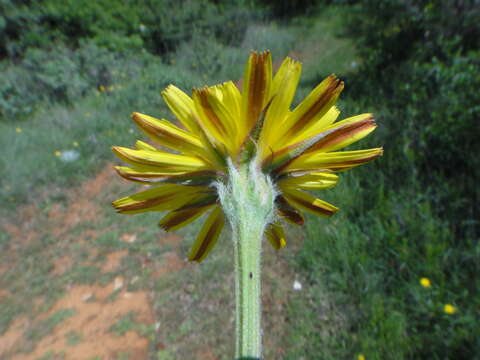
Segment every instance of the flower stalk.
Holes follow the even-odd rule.
[[[229,184],[217,183],[218,193],[227,219],[231,226],[234,245],[236,319],[236,347],[235,355],[236,359],[261,359],[261,248],[264,231],[274,219],[274,202],[276,193],[273,184],[268,177],[261,172],[254,161],[249,164],[242,165],[237,169],[230,160],[228,165],[229,175]]]
[[[218,85],[193,89],[191,97],[173,85],[169,85],[162,93],[166,103],[181,125],[136,112],[131,117],[155,145],[142,141],[136,141],[134,149],[117,146],[112,148],[113,152],[130,166],[115,166],[117,173],[127,180],[149,186],[147,190],[117,199],[112,204],[119,213],[168,212],[159,220],[159,226],[166,231],[174,231],[191,223],[202,216],[206,217],[188,256],[190,261],[202,262],[215,246],[226,222],[230,223],[234,245],[236,307],[236,359],[261,359],[261,308],[260,304],[261,248],[264,235],[276,250],[286,247],[285,222],[297,225],[304,225],[304,211],[328,218],[338,211],[337,207],[318,198],[310,192],[331,188],[337,184],[339,176],[335,174],[366,163],[383,155],[383,148],[339,151],[370,134],[377,127],[373,115],[365,113],[337,121],[340,112],[335,104],[344,86],[343,82],[332,74],[321,82],[294,108],[290,109],[300,77],[301,63],[287,57],[274,75],[270,51],[260,53],[252,52],[246,64],[242,89],[231,81]]]

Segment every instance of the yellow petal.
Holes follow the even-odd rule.
[[[287,172],[295,170],[324,169],[335,171],[342,171],[347,170],[355,166],[361,165],[375,159],[383,154],[383,148],[372,148],[372,149],[325,153],[320,151],[311,153],[304,154],[296,159],[283,170],[283,172]]]
[[[236,85],[231,81],[229,81],[215,87],[221,92],[222,96],[222,100],[226,107],[230,111],[232,115],[239,115],[241,111],[241,106],[242,98],[240,93]]]
[[[286,246],[286,239],[285,235],[284,230],[280,222],[276,222],[269,225],[265,233],[267,238],[274,248],[278,250]]]
[[[132,117],[137,124],[147,135],[160,144],[173,149],[185,152],[196,153],[202,152],[202,144],[198,137],[187,132],[177,127],[164,119],[157,119],[150,116],[138,113],[133,113]]]
[[[279,140],[280,142],[284,141],[307,129],[313,124],[323,117],[331,108],[335,103],[343,88],[343,83],[333,75],[330,75],[317,86],[294,110],[287,119],[283,122],[282,127],[283,136]]]
[[[349,145],[363,138],[372,132],[377,127],[372,114],[366,113],[345,119],[326,128],[322,131],[329,133],[308,150],[308,152],[319,151],[325,152],[340,149]]]
[[[128,163],[146,170],[161,171],[176,173],[179,172],[210,170],[211,168],[206,162],[199,158],[192,156],[173,154],[158,150],[136,150],[120,147],[113,147],[112,150],[117,156]]]
[[[284,190],[283,195],[288,202],[293,206],[302,210],[308,211],[317,215],[326,216],[330,216],[337,212],[338,208],[307,193],[297,190],[290,188]]]
[[[273,144],[280,138],[281,134],[278,130],[280,125],[289,113],[289,108],[294,97],[301,73],[301,63],[287,57],[283,62],[273,79],[271,95],[273,98],[272,103],[267,113],[261,138],[261,146],[265,148],[267,144]]]
[[[153,184],[186,182],[198,184],[202,179],[202,182],[213,182],[217,174],[213,171],[180,172],[173,173],[168,171],[158,171],[146,170],[142,168],[132,168],[121,166],[115,166],[115,169],[120,176],[127,180],[144,184]]]
[[[242,142],[246,136],[248,130],[245,123],[241,121],[241,115],[242,97],[237,87],[233,82],[230,81],[223,84],[218,88],[222,91],[223,97],[223,101],[227,109],[229,109],[231,118],[234,123],[234,129],[235,147],[238,150]]]
[[[128,214],[134,214],[149,211],[162,211],[176,209],[184,205],[195,197],[203,195],[206,192],[211,192],[211,190],[205,187],[198,186],[189,186],[174,184],[167,184],[141,192],[116,200],[112,204],[118,212]]]
[[[243,78],[243,85],[242,96],[243,102],[242,106],[243,120],[244,124],[246,124],[247,132],[254,126],[264,108],[270,99],[272,76],[272,61],[270,52],[266,51],[261,53],[252,52],[247,62]]]
[[[224,215],[220,207],[218,205],[210,214],[204,224],[194,243],[191,251],[189,255],[189,261],[195,261],[200,262],[206,257],[213,247],[217,241],[225,223]]]
[[[158,149],[151,145],[147,143],[140,140],[137,140],[135,144],[136,149],[138,150],[142,150],[157,151]]]
[[[215,145],[221,146],[225,146],[229,153],[233,155],[236,149],[236,119],[235,119],[222,101],[223,95],[222,91],[215,87],[208,88],[207,87],[200,89],[195,89],[193,93],[194,102],[199,121],[203,129]]]
[[[297,176],[293,176],[284,178],[279,181],[279,186],[281,189],[288,188],[297,188],[307,190],[312,190],[325,189],[330,188],[334,186],[338,183],[338,176],[332,173],[324,172],[313,172],[305,175]]]
[[[332,106],[327,112],[327,113],[316,121],[312,123],[302,131],[295,135],[288,141],[287,145],[296,144],[294,143],[299,143],[320,133],[326,128],[333,124],[338,117],[340,113],[339,109],[335,106]]]
[[[162,93],[164,100],[170,109],[176,117],[182,124],[185,128],[194,134],[196,134],[197,126],[195,120],[194,107],[193,100],[186,94],[178,88],[173,85],[169,85]]]
[[[180,210],[176,210],[171,212],[161,219],[159,225],[166,231],[174,231],[189,224],[205,213],[207,211],[214,205],[212,204],[204,206],[188,208]]]
[[[291,164],[301,158],[306,156],[310,153],[317,152],[326,152],[346,146],[362,138],[375,129],[376,125],[371,114],[364,114],[346,119],[323,129],[320,133],[296,143],[288,144],[273,152],[270,157],[263,160],[263,168],[268,166],[273,169],[278,173],[282,173]]]

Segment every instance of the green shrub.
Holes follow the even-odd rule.
[[[390,1],[368,0],[349,7],[349,29],[347,33],[355,39],[363,61],[358,73],[349,78],[354,98],[382,109],[383,121],[389,134],[388,152],[392,154],[390,173],[394,182],[398,173],[411,171],[426,184],[430,184],[434,192],[437,213],[450,220],[460,234],[480,233],[480,207],[474,179],[479,177],[479,160],[475,154],[480,150],[480,144],[475,137],[480,109],[480,96],[477,90],[480,84],[480,74],[478,67],[480,60],[480,28],[476,21],[480,12],[474,1],[456,2]],[[408,161],[396,161],[392,158],[407,158]]]
[[[29,48],[49,48],[52,42],[66,42],[72,48],[77,48],[84,40],[91,40],[98,46],[117,52],[145,49],[154,54],[161,55],[173,49],[180,43],[191,39],[191,35],[195,30],[210,31],[227,43],[241,41],[246,18],[259,18],[262,14],[244,5],[239,1],[223,3],[211,0],[161,0],[157,1],[145,0],[103,0],[99,1],[79,0],[47,0],[40,2],[31,1],[3,0],[0,4],[0,39],[0,57],[17,58],[23,56]]]
[[[84,42],[75,52],[62,44],[52,45],[48,50],[33,48],[27,51],[23,60],[18,64],[6,62],[0,63],[0,70],[5,78],[0,84],[0,119],[9,120],[31,114],[40,104],[49,103],[57,103],[72,104],[81,97],[89,93],[111,89],[120,83],[124,83],[129,79],[137,77],[143,67],[148,63],[153,61],[153,57],[141,52],[113,53],[91,42]]]

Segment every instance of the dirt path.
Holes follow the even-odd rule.
[[[212,259],[199,265],[186,262],[185,240],[175,234],[165,234],[150,221],[147,227],[139,226],[134,217],[126,217],[131,223],[125,223],[125,217],[113,213],[110,204],[111,198],[130,191],[132,185],[120,180],[109,164],[93,178],[59,196],[54,195],[19,209],[15,217],[0,223],[0,227],[10,235],[10,248],[0,257],[0,302],[2,309],[0,327],[0,359],[11,360],[63,359],[67,360],[160,359],[193,358],[210,359],[229,359],[224,355],[233,352],[233,304],[231,264],[228,258],[231,247],[228,241],[213,252]],[[286,323],[285,309],[294,276],[285,259],[267,248],[264,259],[264,297],[265,326],[269,329],[264,341],[273,359],[282,355],[282,344]],[[149,238],[151,243],[139,244]]]
[[[116,359],[124,353],[132,359],[144,359],[148,356],[149,340],[145,335],[130,329],[119,334],[111,329],[117,322],[130,314],[134,314],[135,324],[153,325],[154,315],[150,300],[150,294],[146,291],[128,291],[124,277],[115,276],[106,284],[77,284],[72,280],[60,281],[78,261],[86,264],[92,261],[98,251],[92,243],[104,229],[97,230],[95,225],[101,225],[99,197],[102,190],[121,185],[110,166],[106,166],[97,176],[65,194],[62,201],[54,201],[45,209],[38,203],[24,206],[10,222],[3,222],[1,226],[10,236],[10,248],[7,256],[2,256],[2,286],[0,297],[1,305],[17,303],[28,308],[17,308],[18,316],[7,314],[11,319],[8,328],[0,337],[0,358],[15,360],[55,359]],[[32,272],[16,279],[14,272],[25,262],[25,253],[35,249],[42,253],[42,263],[49,263],[50,267],[42,280],[61,283],[63,287],[57,300],[45,305],[49,290],[46,282],[43,287],[31,302],[24,299],[14,299],[30,295],[28,286],[35,275],[35,263]],[[104,274],[112,274],[119,268],[123,258],[129,254],[127,250],[109,252],[95,277],[99,278]],[[80,261],[69,250],[73,247],[82,248],[87,256]],[[52,239],[51,245],[41,249],[35,246],[47,236]],[[83,223],[91,227],[73,236],[68,235]],[[134,242],[134,235],[124,234],[123,241]],[[32,257],[30,261],[37,262],[37,258]]]

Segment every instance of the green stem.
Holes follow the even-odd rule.
[[[232,229],[234,245],[236,309],[236,348],[235,355],[236,359],[261,359],[261,243],[266,226],[273,221],[275,190],[270,179],[257,168],[254,162],[237,168],[230,160],[228,166],[229,171],[228,184],[218,183],[217,188],[223,208]]]
[[[261,242],[263,233],[263,229],[248,228],[248,224],[244,224],[234,236],[235,276],[236,308],[236,358],[243,358],[246,356],[256,359],[261,357],[261,353],[261,265],[260,259],[261,253]]]

